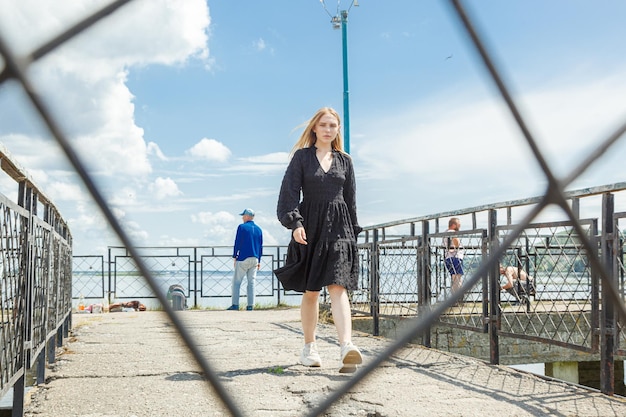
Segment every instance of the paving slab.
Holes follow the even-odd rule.
[[[74,315],[71,336],[57,354],[57,361],[48,367],[45,383],[31,390],[24,414],[28,417],[61,417],[230,416],[204,376],[164,312],[141,312]],[[619,397],[610,397],[578,385],[548,379],[506,367],[489,365],[479,360],[408,344],[337,401],[323,416],[401,417],[422,416],[626,416],[626,401]],[[277,417],[308,416],[314,408],[353,376],[337,373],[341,362],[333,324],[319,324],[318,345],[323,363],[321,368],[307,368],[298,363],[303,341],[298,308],[270,310],[238,311],[192,310],[177,312],[217,376],[244,416]],[[383,351],[391,341],[355,331],[353,341],[363,352],[365,364]]]

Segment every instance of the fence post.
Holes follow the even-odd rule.
[[[489,302],[490,298],[489,289],[490,275],[488,270],[487,273],[481,277],[481,286],[482,290],[481,293],[482,299],[481,306],[482,304],[483,327],[483,333],[488,333],[489,329],[489,313],[490,309]],[[490,237],[489,231],[483,229],[481,239],[481,259],[487,259],[489,255]],[[498,276],[495,280],[498,281]]]
[[[602,301],[600,332],[600,339],[601,361],[600,378],[601,392],[607,395],[614,395],[615,384],[614,381],[614,358],[615,336],[615,307],[612,300],[609,295],[607,285],[601,284]],[[601,253],[606,269],[611,272],[610,279],[614,279],[612,264],[613,252],[613,242],[612,235],[614,232],[613,216],[614,212],[614,196],[609,193],[604,193],[602,200],[602,218],[603,222],[601,243],[602,247]]]
[[[20,268],[19,279],[23,281],[19,287],[22,292],[21,297],[24,303],[23,310],[25,313],[25,317],[22,323],[23,326],[21,350],[20,355],[22,374],[17,380],[13,386],[12,416],[23,416],[26,384],[26,372],[30,365],[30,358],[32,354],[33,340],[33,326],[32,322],[33,314],[32,275],[31,260],[31,245],[34,240],[32,226],[33,207],[36,207],[37,202],[36,197],[33,201],[33,191],[31,187],[27,185],[26,181],[20,181],[18,184],[18,205],[25,208],[28,212],[26,238],[23,239],[21,248],[24,268]]]
[[[420,245],[420,257],[418,262],[421,280],[419,287],[421,290],[419,296],[419,312],[426,312],[430,310],[431,292],[431,280],[430,259],[429,223],[426,219],[422,223],[422,233]],[[426,347],[431,347],[431,327],[429,324],[425,329],[422,335],[422,345]]]
[[[371,246],[371,250],[370,281],[370,310],[373,320],[373,336],[380,336],[379,323],[380,306],[379,283],[379,257],[378,236],[379,232],[378,229],[373,229],[373,236]]]
[[[198,263],[202,261],[200,260],[199,262],[198,257],[198,248],[194,246],[194,286],[193,284],[194,292],[194,308],[199,308],[198,299]],[[203,270],[202,265],[201,266],[200,270],[202,271]]]
[[[500,288],[499,281],[499,262],[494,262],[488,273],[489,286],[489,310],[486,317],[489,335],[490,347],[490,363],[494,365],[499,364],[499,332],[501,319],[499,305]],[[497,230],[497,210],[489,210],[489,224],[488,237],[491,243],[492,253],[500,244],[498,239]]]
[[[277,253],[276,252],[276,257],[275,264],[273,264],[273,269],[276,269],[281,266],[281,255],[280,251],[281,247],[279,245],[276,249]],[[279,306],[281,303],[281,284],[278,280],[274,273],[273,275],[275,279],[276,277],[277,287],[277,302]]]
[[[599,272],[594,269],[596,268],[591,268],[590,274],[591,286],[591,321],[590,325],[592,330],[591,339],[591,347],[596,352],[600,352],[601,339],[600,330],[601,315],[600,296],[601,284]],[[592,230],[590,235],[594,237],[593,242],[596,249],[596,253],[591,255],[601,260],[598,253],[598,246],[601,245],[601,236],[598,225],[598,219],[594,219],[592,222]]]
[[[113,300],[111,296],[112,292],[112,287],[111,260],[111,247],[107,247],[108,257],[107,262],[108,284],[108,290],[107,301],[109,305],[111,304]]]

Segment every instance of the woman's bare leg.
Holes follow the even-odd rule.
[[[304,343],[307,344],[315,341],[316,335],[316,330],[319,314],[319,305],[318,301],[319,295],[319,291],[306,291],[303,295],[301,303],[301,319],[304,336]]]
[[[352,331],[351,312],[350,305],[346,289],[339,285],[329,285],[328,290],[331,300],[331,310],[333,318],[338,334],[338,338],[340,345],[346,342],[350,342]]]

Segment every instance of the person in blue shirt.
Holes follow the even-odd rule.
[[[247,278],[247,310],[251,311],[254,307],[256,273],[260,269],[261,263],[263,240],[262,229],[257,225],[253,221],[255,214],[252,209],[246,208],[241,214],[243,223],[239,225],[236,234],[233,253],[234,265],[234,274],[232,284],[232,305],[226,310],[239,310],[239,300],[241,283],[245,275]]]

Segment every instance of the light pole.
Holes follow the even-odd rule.
[[[331,21],[334,30],[341,28],[342,32],[342,50],[343,72],[343,108],[344,130],[344,149],[346,153],[350,153],[350,132],[349,97],[348,72],[347,36],[347,25],[348,13],[352,6],[359,7],[358,0],[352,0],[350,7],[346,10],[339,11],[339,3],[337,13],[334,17],[327,11],[324,0],[320,0],[324,8],[331,17]]]

